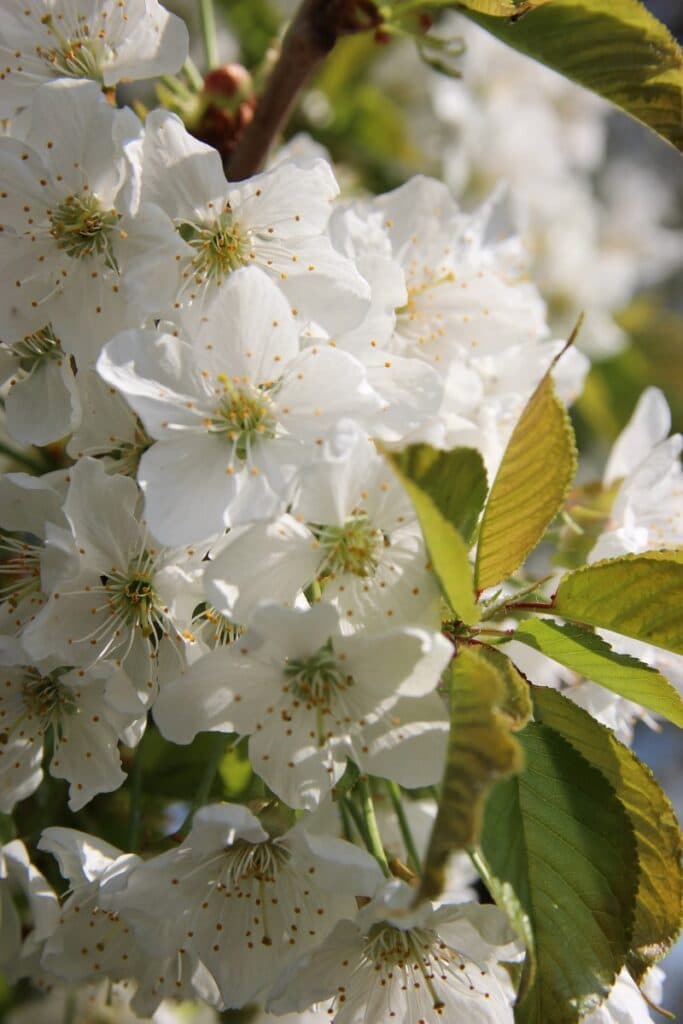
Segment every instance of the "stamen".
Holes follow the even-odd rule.
[[[221,375],[220,381],[223,386],[225,393],[216,406],[213,415],[207,422],[208,432],[224,434],[233,445],[236,457],[243,461],[248,458],[252,444],[257,441],[275,437],[277,423],[269,396],[273,386],[251,387],[236,386],[227,376]]]
[[[235,270],[247,264],[250,241],[248,234],[234,221],[231,213],[227,211],[221,214],[210,226],[198,225],[185,220],[177,225],[178,233],[194,250],[192,265],[195,283],[199,284],[213,282],[219,285]]]
[[[45,48],[39,45],[36,48],[38,56],[63,76],[75,78],[87,78],[102,82],[101,64],[103,56],[104,46],[100,39],[90,37],[88,24],[83,23],[77,27],[75,35],[71,38],[64,35],[56,25],[52,13],[47,13],[41,19],[42,24],[46,26],[49,35],[53,36],[57,43],[55,47]]]
[[[326,525],[324,526],[312,524],[311,528],[325,555],[318,571],[319,578],[334,577],[339,574],[348,573],[361,577],[373,576],[379,563],[379,554],[384,544],[384,536],[381,530],[374,527],[364,513],[350,518],[341,526]]]
[[[113,209],[107,210],[103,209],[98,198],[90,193],[69,195],[50,215],[51,228],[50,233],[59,248],[72,258],[78,259],[98,255],[104,256],[106,266],[118,273],[118,268],[112,246],[112,240],[120,215]]]

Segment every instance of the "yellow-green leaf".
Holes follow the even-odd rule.
[[[640,975],[649,965],[666,954],[679,932],[683,895],[683,879],[680,863],[682,849],[681,834],[670,802],[647,767],[603,725],[582,709],[556,691],[547,688],[533,687],[534,719],[549,726],[558,732],[608,779],[628,815],[635,833],[639,870],[639,878],[630,961],[631,970]]]
[[[506,18],[523,15],[535,8],[554,1],[555,0],[428,0],[428,7],[463,7],[472,11],[498,18],[504,17]]]
[[[457,526],[462,523],[468,531],[476,520],[486,486],[483,465],[478,454],[474,460],[471,449],[461,448],[448,453],[438,452],[426,446],[416,446],[404,455],[387,453],[416,510],[433,567],[448,603],[463,622],[473,624],[480,619],[480,611],[476,603],[467,545]],[[470,482],[471,494],[459,481]]]
[[[474,648],[462,647],[449,668],[451,722],[449,744],[439,807],[428,849],[420,893],[421,898],[434,898],[442,891],[446,864],[451,852],[473,846],[478,842],[485,797],[494,781],[522,769],[521,747],[511,734],[512,720],[501,710],[508,698],[508,685],[497,665]]]
[[[549,524],[562,506],[575,472],[576,454],[573,432],[566,410],[554,393],[551,376],[546,374],[527,404],[512,434],[491,490],[480,528],[475,575],[475,583],[478,590],[483,590],[502,581],[518,568],[540,540]]]
[[[683,551],[663,551],[628,555],[595,563],[565,575],[561,581],[553,601],[553,611],[576,622],[604,628],[683,655]]]
[[[252,778],[252,769],[248,754],[248,742],[245,738],[237,744],[228,748],[221,760],[218,769],[219,776],[223,786],[223,797],[227,800],[234,799],[245,792]]]
[[[529,683],[507,655],[497,648],[486,646],[478,647],[477,653],[495,667],[505,688],[505,695],[499,706],[501,711],[510,719],[510,728],[516,731],[523,728],[531,717],[532,706]]]
[[[526,765],[521,773],[496,785],[487,802],[481,844],[485,860],[501,886],[510,886],[529,921],[534,936],[531,954],[528,950],[515,1017],[516,1024],[574,1024],[604,1000],[628,954],[638,880],[635,840],[629,818],[608,779],[554,729],[533,721],[517,737],[524,750]]]
[[[616,693],[665,717],[678,726],[683,728],[683,701],[672,685],[655,669],[629,655],[618,653],[599,635],[570,623],[564,625],[545,619],[531,619],[525,621],[515,633],[515,639],[540,652],[557,662]]]
[[[651,14],[640,0],[553,0],[553,2],[530,11],[514,23],[464,7],[462,12],[510,46],[538,60],[571,79],[603,96],[652,129],[679,149],[683,149],[683,53],[668,29]]]
[[[429,496],[445,518],[454,525],[467,545],[473,542],[478,522],[487,494],[487,475],[482,456],[476,449],[461,447],[448,451],[442,451],[425,444],[414,444],[391,456],[391,461],[404,480],[410,480]]]

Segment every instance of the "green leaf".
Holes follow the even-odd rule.
[[[476,845],[478,841],[485,797],[494,780],[522,769],[521,748],[510,732],[513,722],[500,710],[508,698],[508,684],[495,663],[473,648],[462,647],[450,666],[450,735],[440,803],[427,854],[420,893],[421,898],[430,899],[436,897],[443,889],[445,867],[451,852]]]
[[[459,529],[459,523],[468,531],[473,531],[486,488],[486,479],[481,457],[470,449],[460,448],[450,452],[439,452],[424,445],[417,445],[398,455],[385,451],[416,509],[434,570],[440,582],[444,595],[454,611],[465,624],[472,625],[480,619],[480,612],[475,598],[467,545]]]
[[[465,542],[470,546],[474,541],[477,525],[487,494],[487,476],[482,456],[476,449],[461,447],[448,451],[437,450],[426,444],[416,444],[408,447],[399,453],[391,455],[391,461],[400,474],[403,481],[410,480],[429,496],[441,513],[458,531]]]
[[[683,655],[683,551],[663,551],[624,556],[594,563],[564,576],[553,599],[552,610],[566,618],[588,625],[605,628]]]
[[[555,661],[616,693],[665,717],[678,726],[683,728],[683,701],[672,685],[657,671],[629,655],[616,653],[599,635],[572,624],[561,625],[546,619],[529,619],[524,622],[515,633],[514,639],[546,655]]]
[[[521,987],[525,993],[515,1008],[516,1024],[573,1024],[604,1000],[628,953],[638,876],[634,837],[628,816],[608,780],[555,730],[533,721],[517,736],[525,752],[526,767],[521,774],[496,785],[487,803],[481,845],[486,861],[501,885],[509,883],[533,927],[536,962],[528,955]]]
[[[645,124],[679,149],[683,149],[683,53],[668,29],[652,15],[639,0],[553,0],[513,22],[466,9],[462,12],[508,45],[536,59],[578,83],[598,93]]]
[[[632,953],[628,963],[632,972],[640,975],[671,948],[680,928],[683,893],[683,877],[680,865],[682,848],[681,835],[672,806],[647,767],[605,727],[584,710],[557,692],[547,688],[533,687],[535,719],[559,732],[578,751],[608,779],[628,815],[635,834],[639,868],[639,880],[632,943]]]
[[[230,801],[240,796],[247,790],[252,778],[252,769],[248,754],[248,738],[245,737],[238,743],[228,748],[220,761],[218,772],[223,785],[223,798]]]
[[[181,800],[192,800],[206,770],[206,766],[216,742],[215,733],[199,733],[189,745],[178,745],[165,740],[155,728],[148,728],[135,754],[140,758],[145,792],[152,796]],[[223,796],[221,780],[217,774],[211,789],[211,795],[219,799]]]
[[[512,434],[491,490],[480,528],[475,575],[476,589],[483,590],[500,582],[517,569],[540,540],[549,524],[562,506],[576,469],[576,454],[573,432],[565,408],[555,395],[550,374],[546,374],[527,404]]]

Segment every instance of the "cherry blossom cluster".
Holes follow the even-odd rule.
[[[629,341],[618,316],[640,289],[652,287],[683,267],[683,240],[674,227],[676,193],[673,176],[669,185],[645,157],[634,154],[630,133],[617,145],[610,104],[540,64],[526,59],[453,13],[440,30],[463,39],[466,47],[459,65],[462,78],[433,75],[428,100],[439,122],[439,161],[445,179],[457,194],[481,195],[505,180],[513,221],[528,241],[535,279],[549,303],[553,329],[569,331],[581,310],[586,314],[579,345],[598,360],[621,350]],[[520,140],[534,138],[533,160]]]
[[[68,889],[60,900],[19,838],[0,848],[1,969],[10,982],[24,977],[45,988],[115,983],[131,1013],[151,1017],[165,999],[201,1000],[218,1011],[258,1002],[285,1019],[355,1024],[362,1020],[513,1022],[514,966],[524,954],[500,910],[477,903],[471,871],[458,862],[441,903],[412,908],[413,891],[404,879],[389,879],[343,825],[335,797],[349,771],[413,789],[439,784],[443,768],[449,715],[438,685],[454,649],[441,632],[441,597],[415,512],[383,452],[421,441],[446,450],[462,444],[481,450],[491,480],[523,406],[564,345],[547,326],[545,303],[529,276],[522,240],[500,232],[497,197],[465,214],[442,182],[418,176],[389,194],[342,201],[332,167],[317,154],[283,149],[264,173],[229,183],[217,152],[193,138],[176,115],[159,108],[142,120],[111,102],[117,81],[178,71],[187,55],[185,26],[152,0],[122,0],[76,4],[60,0],[9,0],[0,33],[0,113],[9,120],[0,145],[0,351],[7,433],[15,445],[61,450],[63,466],[38,475],[10,470],[0,481],[2,572],[0,627],[0,810],[7,814],[39,789],[44,771],[67,782],[72,812],[125,784],[120,747],[133,750],[149,728],[176,745],[211,731],[248,739],[248,760],[268,791],[267,813],[235,803],[206,803],[161,853],[125,852],[84,831],[57,826],[44,828],[36,849],[55,858]],[[680,439],[671,438],[664,399],[650,391],[612,454],[606,482],[622,480],[611,522],[590,557],[682,542]],[[645,1004],[625,974],[595,1021],[649,1019]],[[579,393],[588,361],[570,350],[554,370],[558,391],[568,403]],[[379,811],[384,846],[407,858],[390,811]],[[406,801],[417,834],[434,813],[434,801]],[[611,695],[606,717],[630,716]]]

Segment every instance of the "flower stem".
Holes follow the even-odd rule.
[[[227,168],[228,177],[234,181],[249,177],[260,169],[274,140],[285,124],[301,91],[335,45],[339,36],[363,31],[381,23],[381,18],[372,0],[303,0],[283,39],[280,54],[258,102],[254,115],[234,153]]]
[[[374,805],[369,784],[366,778],[360,776],[358,785],[361,798],[362,810],[367,835],[368,851],[376,858],[386,878],[391,877],[391,873],[381,839],[375,813]]]
[[[216,27],[213,0],[199,0],[199,9],[201,28],[205,51],[206,62],[209,70],[218,66],[219,62]]]
[[[370,849],[370,840],[368,835],[365,821],[359,809],[352,798],[347,795],[340,797],[340,806],[343,806],[344,810],[348,816],[348,823],[352,822],[357,832],[366,848]]]
[[[183,66],[183,70],[192,89],[196,92],[201,92],[204,84],[203,78],[192,58],[188,56]]]
[[[401,792],[399,786],[391,780],[386,780],[386,786],[399,826],[406,850],[408,865],[417,875],[421,874],[421,864],[412,833],[403,805]]]
[[[12,446],[0,440],[0,454],[6,455],[15,461],[25,466],[35,474],[41,475],[47,471],[47,467],[40,459],[20,450],[16,449]]]

